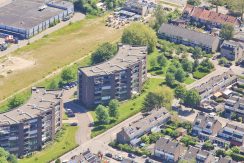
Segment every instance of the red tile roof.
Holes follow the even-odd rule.
[[[229,24],[235,25],[237,21],[238,21],[236,17],[231,16],[223,14],[208,10],[199,7],[195,7],[190,5],[186,5],[185,10],[184,8],[184,13],[188,13],[190,16],[195,17],[199,19],[216,23],[224,24],[228,23]]]

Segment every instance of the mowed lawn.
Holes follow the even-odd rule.
[[[15,92],[26,87],[39,80],[46,76],[52,72],[87,55],[96,49],[99,44],[107,41],[110,42],[114,42],[119,41],[122,34],[123,29],[116,29],[110,28],[105,26],[105,21],[106,17],[101,17],[97,18],[87,18],[79,22],[74,23],[67,26],[49,35],[45,36],[41,39],[29,45],[18,50],[10,55],[23,58],[29,60],[34,60],[36,64],[29,68],[14,72],[4,78],[0,78],[0,100],[1,100],[9,96]]]
[[[92,135],[90,136],[94,137],[104,132],[110,128],[134,115],[139,112],[140,112],[143,106],[143,102],[145,97],[148,93],[150,91],[154,91],[159,87],[160,87],[164,80],[160,79],[155,79],[151,78],[153,79],[147,79],[149,80],[145,83],[143,92],[138,96],[129,100],[122,102],[121,102],[118,111],[119,109],[119,116],[117,120],[108,125],[105,125],[95,126],[94,130],[92,131]],[[96,121],[96,116],[95,111],[90,111],[91,114],[94,120]]]
[[[77,146],[76,142],[75,141],[75,135],[78,128],[76,125],[76,127],[65,125],[64,128],[63,133],[60,135],[59,136],[55,142],[49,145],[43,150],[32,155],[31,157],[22,159],[19,160],[19,163],[47,163],[55,159],[56,159],[65,153],[71,150]]]

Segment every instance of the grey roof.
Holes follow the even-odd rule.
[[[40,11],[38,11],[40,7],[44,5],[44,0],[16,0],[11,3],[7,5],[0,8],[0,25],[3,25],[17,28],[22,29],[29,29],[34,27],[38,25],[63,12],[63,10],[56,8],[47,6],[44,10]]]
[[[222,124],[215,118],[215,117],[208,114],[207,114],[200,112],[196,117],[193,123],[193,127],[196,126],[203,129],[205,128],[212,129],[214,126],[215,125],[218,123]]]
[[[197,156],[201,156],[201,157],[205,158],[205,160],[209,157],[211,157],[211,155],[208,151],[202,150],[198,148],[191,146],[190,146],[187,151],[183,158],[185,160],[191,160],[196,159]]]
[[[159,109],[151,111],[149,115],[140,119],[140,120],[133,122],[127,127],[123,128],[123,131],[132,139],[138,136],[139,136],[145,132],[146,132],[156,126],[161,124],[167,119],[170,117],[170,113],[164,108],[160,108],[162,109]]]
[[[136,63],[139,62],[145,58],[147,54],[147,47],[145,46],[139,46],[125,45],[121,45],[117,53],[113,58],[108,61],[104,62],[103,63],[88,67],[83,67],[79,68],[80,70],[81,71],[88,76],[92,76],[105,75],[118,71],[124,70]]]
[[[240,48],[244,49],[244,43],[239,42],[231,40],[226,40],[222,43],[221,48],[226,48],[230,49],[231,48],[235,49],[236,48]]]
[[[162,24],[158,31],[158,33],[162,33],[173,36],[182,38],[182,40],[188,40],[186,41],[196,42],[194,43],[201,45],[199,44],[204,45],[208,47],[212,47],[213,45],[214,44],[219,43],[219,38],[211,35],[202,33],[187,29],[182,27],[169,24]]]
[[[235,132],[239,132],[237,131],[244,133],[244,125],[243,124],[232,121],[228,123],[227,123],[225,127],[224,128],[224,129],[228,128],[234,130]]]
[[[227,109],[228,106],[228,110],[230,110],[238,112],[244,113],[244,97],[235,96],[231,96],[230,98],[226,100],[225,105]]]
[[[164,138],[161,138],[156,142],[154,150],[155,148],[155,150],[164,151],[166,153],[172,154],[176,154],[175,153],[177,150],[177,148],[182,148],[180,147],[184,148],[183,147],[179,142],[173,142],[172,140]]]
[[[219,86],[221,87],[221,84],[225,84],[226,83],[230,80],[236,80],[237,78],[236,74],[235,76],[234,73],[230,70],[228,71],[223,73],[219,75],[215,76],[211,78],[206,82],[193,88],[194,89],[200,93],[200,96],[202,92],[205,92]]]
[[[237,162],[231,159],[232,158],[223,157],[219,159],[217,163],[237,163]]]
[[[63,94],[63,91],[61,90],[46,90],[43,88],[33,88],[32,93],[32,95],[28,101],[23,105],[8,112],[0,114],[0,125],[7,124],[12,124],[19,123],[25,120],[35,118],[39,115],[51,109],[54,105],[59,103],[62,98]]]

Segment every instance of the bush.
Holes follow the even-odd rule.
[[[194,138],[188,135],[184,135],[186,136],[183,136],[181,140],[179,140],[187,146],[192,145],[190,146],[195,146],[197,141],[196,138]]]
[[[232,153],[231,156],[233,160],[238,161],[244,161],[244,155],[243,155],[236,153]]]

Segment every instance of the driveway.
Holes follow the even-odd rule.
[[[65,124],[65,122],[70,123],[74,122],[78,123],[78,127],[79,127],[78,131],[76,134],[76,140],[77,144],[81,145],[83,143],[89,140],[90,140],[91,130],[90,123],[94,122],[91,116],[87,111],[85,108],[78,104],[75,98],[73,98],[75,91],[76,93],[77,87],[74,87],[69,90],[65,90],[64,93],[64,109],[70,109],[75,113],[75,117],[63,121]]]

